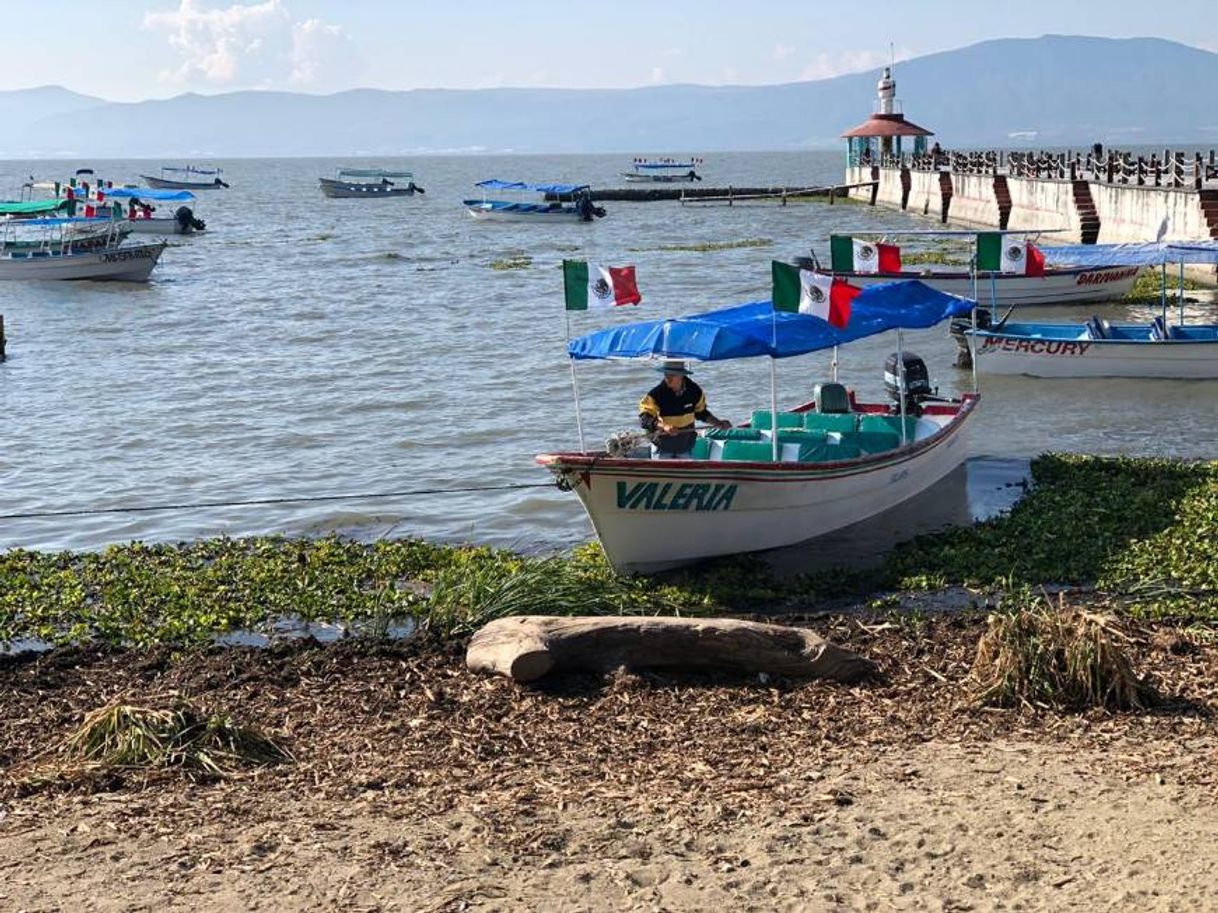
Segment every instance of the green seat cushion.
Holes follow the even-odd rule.
[[[729,429],[710,429],[705,432],[705,437],[711,440],[732,441],[759,441],[762,436],[760,431],[752,428],[733,428]]]
[[[813,431],[801,429],[779,429],[778,438],[780,444],[825,443],[827,434],[823,431]]]
[[[894,433],[900,436],[901,432],[901,417],[897,415],[864,414],[859,418],[859,430],[863,432],[883,432]],[[914,438],[917,419],[908,415],[905,420],[906,434],[906,440],[911,442]]]
[[[744,461],[773,462],[772,444],[767,441],[753,441],[729,440],[723,444],[723,461]]]
[[[859,447],[855,444],[849,443],[825,443],[812,443],[801,446],[799,456],[799,462],[828,462],[852,459],[858,458],[861,454]]]
[[[710,441],[703,437],[698,437],[694,444],[691,453],[691,458],[704,460],[709,458],[710,454]]]
[[[750,426],[755,429],[769,430],[773,427],[770,410],[755,410],[752,414]],[[799,428],[803,426],[802,414],[790,412],[778,412],[778,428]]]
[[[852,432],[856,430],[856,416],[852,414],[827,414],[810,412],[804,414],[804,429],[825,432],[835,432],[839,433]]]
[[[882,453],[896,449],[900,446],[900,437],[898,433],[887,431],[860,431],[842,435],[842,444],[848,443],[858,447],[863,453],[870,454]]]

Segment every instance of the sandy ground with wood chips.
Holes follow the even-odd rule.
[[[620,675],[527,688],[466,674],[457,655],[413,655],[409,650],[305,647],[268,651],[217,651],[204,655],[62,653],[0,669],[0,910],[399,910],[408,911],[1210,910],[1218,908],[1218,728],[1218,647],[1162,629],[1138,634],[1138,669],[1154,676],[1163,700],[1151,713],[980,710],[969,703],[966,676],[979,625],[938,620],[917,631],[835,620],[822,633],[879,661],[883,679],[857,686]],[[86,711],[110,700],[176,696],[233,712],[285,741],[298,762],[223,779],[85,770],[67,763],[57,748]]]

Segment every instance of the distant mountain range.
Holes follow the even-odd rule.
[[[865,119],[873,108],[878,70],[816,81],[767,86],[672,85],[622,90],[509,89],[388,91],[360,89],[324,96],[282,92],[238,92],[209,96],[187,94],[165,100],[118,104],[56,87],[0,92],[0,156],[11,158],[70,156],[91,158],[392,155],[466,151],[522,153],[771,150],[837,147],[840,133]],[[1097,140],[1111,145],[1218,144],[1218,107],[1209,100],[1218,81],[1218,55],[1167,40],[1046,36],[1034,39],[1000,39],[908,60],[895,67],[899,95],[908,118],[934,131],[944,147],[1088,145]]]

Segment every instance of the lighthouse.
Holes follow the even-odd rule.
[[[847,141],[847,166],[879,164],[885,156],[899,156],[907,150],[920,155],[926,153],[926,137],[932,136],[933,132],[907,120],[900,110],[900,104],[896,97],[896,84],[891,67],[885,67],[877,85],[878,100],[875,112],[865,122],[842,134]],[[912,146],[904,146],[902,140],[907,137],[912,137]]]

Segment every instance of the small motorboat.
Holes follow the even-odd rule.
[[[423,188],[415,184],[412,172],[390,171],[379,169],[339,169],[336,178],[319,178],[320,189],[327,198],[365,199],[378,198],[404,197],[425,193]]]
[[[231,186],[221,178],[222,168],[201,168],[191,165],[182,167],[172,166],[162,166],[160,176],[140,175],[149,187],[159,189],[196,191],[227,188]]]
[[[488,199],[485,195],[482,200],[466,199],[463,203],[470,215],[478,221],[551,222],[591,222],[606,215],[605,210],[592,201],[590,188],[587,184],[535,183],[491,179],[475,184],[485,192],[494,191],[512,193],[539,193],[543,195],[542,201]]]
[[[687,160],[663,159],[635,158],[632,164],[632,170],[620,172],[621,176],[628,182],[637,183],[690,183],[703,180],[696,170],[704,163],[702,158],[691,158]]]

